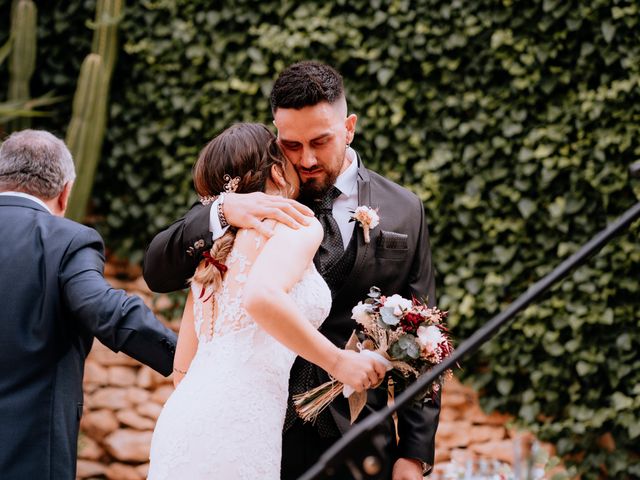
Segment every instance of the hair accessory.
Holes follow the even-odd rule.
[[[227,193],[232,193],[236,191],[240,181],[240,177],[237,176],[233,178],[228,174],[225,174],[223,178],[225,182],[224,187],[224,192]]]
[[[225,273],[228,269],[228,267],[224,264],[218,261],[214,258],[211,255],[209,251],[203,252],[203,256],[205,260],[205,264],[206,266],[211,265],[215,266],[220,272],[221,274]]]
[[[217,196],[207,196],[205,197],[199,197],[199,200],[202,205],[206,206],[210,204],[214,201],[216,200]]]

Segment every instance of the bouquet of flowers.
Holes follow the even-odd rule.
[[[381,356],[386,362],[389,374],[380,386],[387,389],[390,394],[399,393],[418,378],[451,354],[453,349],[444,320],[448,314],[435,307],[429,307],[416,299],[408,300],[396,294],[389,297],[383,296],[377,287],[372,287],[367,299],[358,303],[352,310],[352,317],[360,326],[362,342],[354,332],[345,348]],[[299,416],[305,421],[314,421],[320,413],[341,393],[349,399],[351,423],[355,421],[366,403],[366,392],[354,393],[338,381],[332,380],[304,393],[294,396],[294,405]],[[448,370],[419,395],[416,400],[423,403],[432,400],[443,384],[446,378],[453,374]]]

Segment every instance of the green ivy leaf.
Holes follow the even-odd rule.
[[[633,406],[634,402],[632,398],[625,395],[620,392],[614,392],[611,399],[612,405],[617,411],[625,410],[630,408]]]
[[[611,43],[615,34],[616,30],[616,26],[611,22],[607,20],[602,23],[602,33],[604,38],[607,43]]]

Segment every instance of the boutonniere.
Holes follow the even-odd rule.
[[[363,230],[365,243],[370,243],[370,230],[378,226],[379,222],[379,217],[377,213],[377,209],[373,209],[369,207],[365,206],[358,206],[352,213],[350,221],[357,221]]]

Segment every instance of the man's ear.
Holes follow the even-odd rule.
[[[58,196],[56,200],[56,206],[59,210],[62,217],[65,214],[68,204],[69,199],[73,185],[73,181],[68,181],[64,186],[62,192]]]
[[[348,144],[352,143],[355,136],[355,133],[357,121],[357,114],[350,114],[345,120],[345,125],[347,132],[346,139]]]

